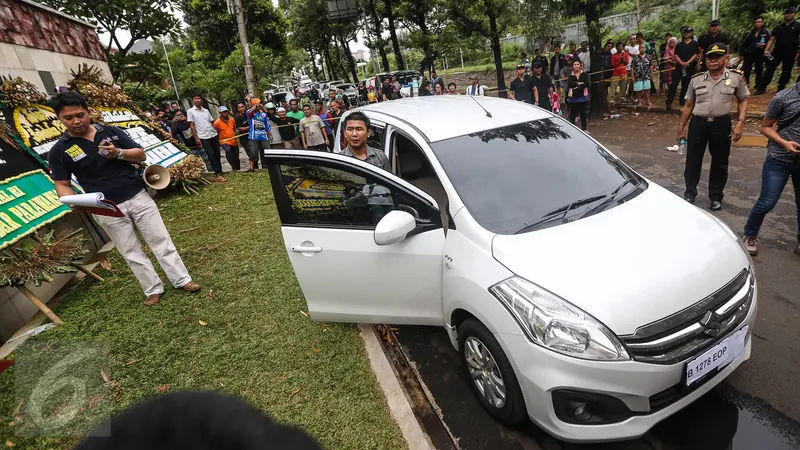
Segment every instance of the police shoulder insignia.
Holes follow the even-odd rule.
[[[695,74],[691,77],[694,78],[695,78],[702,75],[706,74],[706,72],[699,72]]]

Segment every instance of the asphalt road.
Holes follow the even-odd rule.
[[[800,448],[800,390],[796,385],[800,371],[800,344],[798,340],[800,321],[800,257],[791,253],[796,243],[797,217],[792,188],[788,186],[776,208],[766,219],[759,238],[760,252],[755,261],[759,287],[759,315],[754,331],[752,357],[717,388],[680,413],[661,423],[641,439],[620,443],[585,446],[559,442],[530,423],[516,429],[510,429],[498,424],[479,405],[461,375],[458,356],[449,343],[443,330],[430,327],[399,327],[399,341],[417,369],[440,410],[446,424],[462,449],[569,449],[578,448],[631,450],[646,449],[740,449],[779,450]],[[683,158],[664,148],[674,144],[678,116],[644,113],[590,124],[592,135],[643,175],[680,196],[683,192]],[[724,210],[715,214],[741,235],[747,213],[759,195],[761,168],[766,149],[733,148]],[[707,207],[707,181],[710,158],[707,154],[697,202],[698,207]],[[672,236],[663,239],[680,239],[680,232]]]

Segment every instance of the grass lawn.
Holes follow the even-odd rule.
[[[303,427],[327,449],[396,449],[405,447],[400,431],[390,417],[355,325],[315,323],[302,314],[306,306],[285,251],[267,174],[263,172],[230,175],[228,183],[214,184],[197,196],[173,195],[159,202],[165,222],[193,278],[203,286],[201,293],[176,292],[169,284],[160,304],[145,308],[141,288],[117,252],[111,256],[112,270],[97,269],[107,282],[99,284],[84,280],[55,310],[65,324],[32,339],[33,343],[100,342],[108,347],[108,387],[102,397],[93,399],[116,412],[142,399],[166,390],[197,389],[216,390],[240,396],[281,422]],[[18,405],[14,383],[19,365],[0,375],[0,447],[10,440],[16,449],[66,449],[76,443],[77,436],[33,437],[19,436],[25,425],[28,400]],[[102,374],[97,371],[92,375],[103,384]]]

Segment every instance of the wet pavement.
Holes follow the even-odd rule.
[[[751,359],[740,367],[719,386],[684,410],[662,422],[640,439],[606,444],[582,445],[559,442],[531,423],[512,429],[499,424],[478,403],[462,374],[458,355],[451,345],[443,328],[400,326],[397,336],[404,352],[416,368],[457,444],[440,440],[434,443],[440,448],[485,449],[603,449],[636,450],[642,449],[669,450],[779,450],[800,449],[800,391],[796,384],[800,371],[800,343],[797,338],[800,324],[800,257],[791,253],[797,241],[796,210],[791,186],[787,185],[781,200],[765,221],[759,238],[760,254],[754,258],[759,286],[759,316],[753,331],[753,349]],[[618,120],[611,119],[589,124],[592,135],[644,176],[679,195],[683,194],[683,161],[681,156],[664,149],[674,144],[678,117],[652,113],[643,113],[638,116],[630,114]],[[766,149],[734,148],[731,153],[730,168],[724,210],[715,214],[740,235],[749,210],[759,195],[761,168]],[[708,201],[705,195],[710,157],[706,156],[697,205],[705,208]],[[677,229],[675,236],[664,236],[665,239],[681,239]]]

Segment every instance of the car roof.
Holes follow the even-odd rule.
[[[430,142],[435,142],[472,133],[555,116],[545,110],[526,103],[486,96],[449,95],[447,96],[431,96],[407,98],[377,103],[358,108],[358,110],[371,111],[395,118],[407,123],[418,131]],[[489,118],[480,106],[490,112],[493,117]]]

